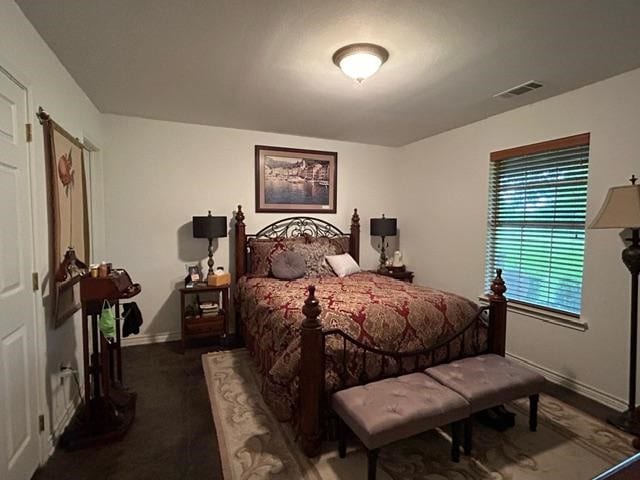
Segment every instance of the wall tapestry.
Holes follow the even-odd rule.
[[[89,261],[89,233],[88,208],[83,153],[83,145],[75,138],[57,124],[40,108],[38,115],[44,131],[45,152],[49,182],[49,201],[51,217],[51,262],[55,285],[52,290],[55,326],[58,326],[80,309],[79,284],[80,278],[87,273],[87,265]]]
[[[333,152],[255,145],[256,212],[326,213],[336,213],[337,184],[337,153]]]

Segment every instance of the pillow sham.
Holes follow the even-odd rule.
[[[273,257],[271,265],[271,272],[275,278],[283,280],[291,280],[303,277],[306,273],[306,262],[302,255],[294,251],[288,250]]]
[[[254,276],[265,277],[269,276],[273,259],[276,256],[287,250],[290,250],[292,246],[298,243],[304,243],[306,239],[302,238],[258,239],[252,238],[247,242],[251,252],[249,262],[250,271]]]
[[[326,256],[341,254],[346,251],[342,243],[338,239],[323,237],[317,238],[308,238],[306,242],[296,244],[291,247],[292,250],[301,254],[305,258],[307,273],[307,277],[326,276],[333,276],[334,272],[327,263],[325,259]]]
[[[343,254],[326,256],[326,260],[333,270],[338,277],[344,277],[352,274],[361,272],[360,267],[350,254],[346,253]]]
[[[334,238],[322,237],[316,238],[308,236],[290,238],[266,239],[258,239],[252,238],[247,241],[251,252],[249,260],[250,271],[254,276],[265,277],[270,276],[273,259],[278,255],[287,250],[295,251],[303,256],[307,265],[306,277],[314,277],[324,275],[335,275],[325,260],[325,256],[344,253],[348,251],[349,243],[348,237],[338,237]]]

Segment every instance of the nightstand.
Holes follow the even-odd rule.
[[[396,271],[386,269],[382,270],[375,270],[374,272],[378,274],[390,277],[409,283],[413,283],[414,275],[413,271],[406,270],[400,271]]]
[[[229,291],[229,285],[216,286],[198,285],[197,286],[180,288],[180,312],[183,348],[187,346],[189,340],[213,337],[225,338],[228,333]],[[190,302],[195,295],[195,302]],[[212,306],[217,304],[217,309]]]

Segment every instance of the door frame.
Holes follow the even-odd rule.
[[[0,72],[14,81],[25,93],[26,115],[27,122],[32,124],[32,138],[30,142],[26,142],[27,148],[27,167],[28,171],[27,180],[29,191],[29,204],[28,209],[31,221],[31,246],[32,256],[31,271],[39,273],[39,282],[38,289],[32,293],[34,321],[35,358],[36,384],[36,402],[39,415],[44,415],[45,421],[44,431],[38,431],[39,465],[43,465],[49,457],[53,447],[49,441],[48,430],[50,430],[51,420],[49,413],[49,407],[46,402],[46,353],[45,349],[46,321],[46,312],[43,304],[42,287],[45,278],[41,273],[39,266],[46,265],[48,258],[42,258],[42,249],[36,249],[36,241],[39,232],[37,227],[40,221],[48,222],[46,212],[43,220],[38,217],[36,207],[38,200],[34,187],[37,183],[36,169],[34,163],[37,156],[35,150],[36,138],[41,139],[43,134],[36,134],[37,119],[33,102],[32,83],[29,78],[25,75],[8,60],[0,54]],[[48,255],[49,250],[48,246],[44,250],[44,255]],[[45,201],[45,211],[47,206]]]

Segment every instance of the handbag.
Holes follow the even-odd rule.
[[[99,328],[103,335],[107,339],[112,339],[116,337],[116,328],[115,315],[112,307],[106,299],[103,302],[102,308],[99,321]]]

